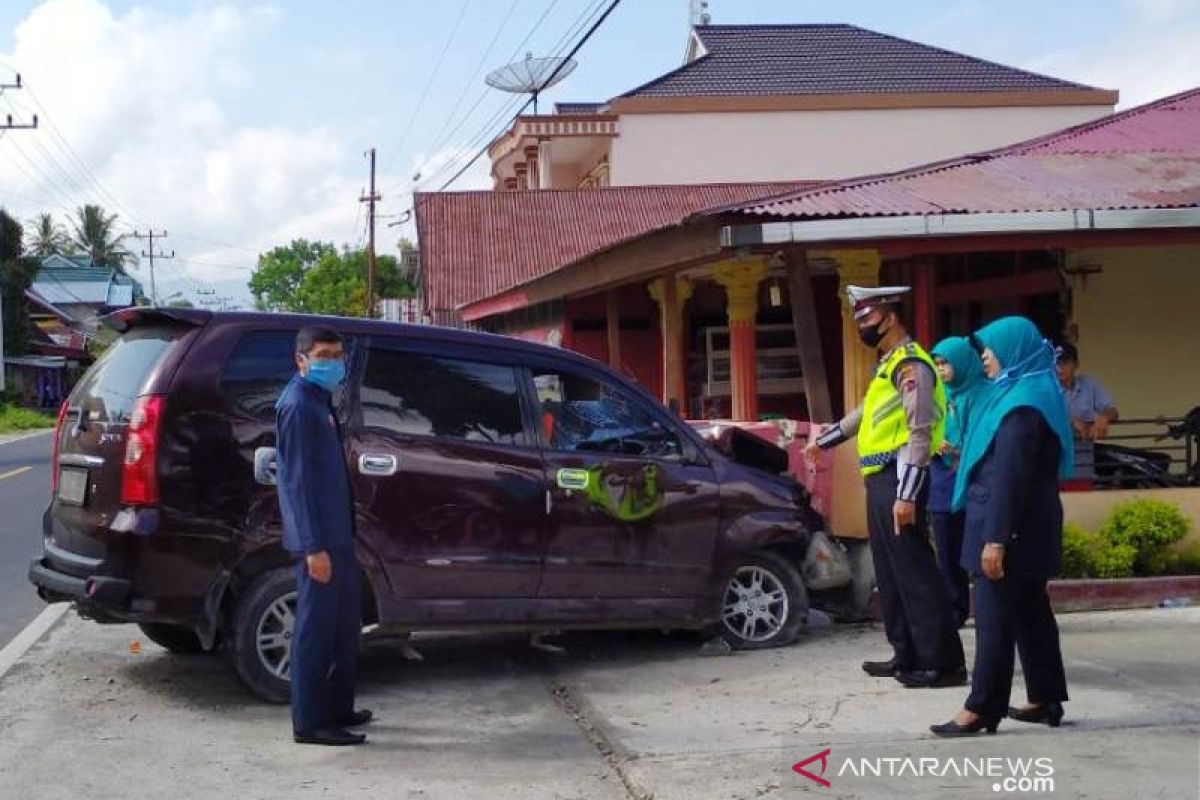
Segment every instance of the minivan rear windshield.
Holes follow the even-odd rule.
[[[180,328],[154,327],[138,327],[118,339],[90,369],[77,386],[71,400],[71,408],[82,408],[88,422],[128,423],[137,397],[147,377],[173,343],[184,331]]]

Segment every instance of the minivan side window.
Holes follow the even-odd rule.
[[[406,435],[432,436],[509,445],[525,445],[516,372],[512,367],[373,347],[369,352],[360,394],[363,425]]]
[[[543,442],[552,449],[563,451],[595,451],[656,458],[680,458],[683,451],[679,437],[655,419],[635,397],[615,386],[565,370],[534,370],[533,378],[539,405],[539,417]]]
[[[259,331],[245,334],[226,363],[221,379],[221,390],[237,407],[261,419],[274,419],[275,405],[284,387],[297,371],[294,356],[296,331]]]

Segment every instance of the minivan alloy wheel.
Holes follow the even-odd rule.
[[[790,608],[787,593],[780,579],[770,571],[760,566],[743,566],[736,571],[727,589],[723,609],[723,621],[730,631],[747,641],[760,643],[776,636],[788,621]]]
[[[256,630],[256,652],[264,668],[274,676],[283,680],[290,680],[291,648],[295,618],[297,594],[293,591],[279,597],[266,608],[259,619]]]

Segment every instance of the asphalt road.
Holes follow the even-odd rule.
[[[41,516],[47,505],[51,489],[50,451],[53,437],[47,432],[27,438],[0,443],[0,648],[22,630],[46,606],[37,596],[27,577],[28,564],[39,554],[41,546]]]

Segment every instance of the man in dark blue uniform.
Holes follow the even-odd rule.
[[[291,704],[295,742],[326,745],[363,744],[366,736],[345,730],[372,719],[370,710],[354,710],[357,655],[361,630],[361,577],[355,554],[353,528],[353,500],[340,431],[332,406],[332,394],[345,378],[344,346],[336,331],[321,327],[306,327],[299,332],[295,348],[298,371],[277,402],[277,477],[285,546],[297,559],[297,605],[291,650]]]

